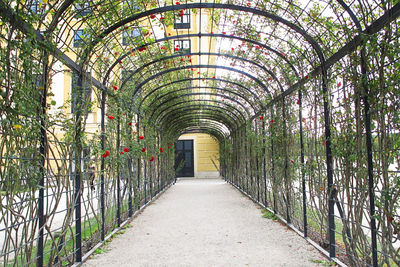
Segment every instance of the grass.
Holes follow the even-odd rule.
[[[273,213],[269,211],[266,209],[262,209],[262,213],[263,213],[262,217],[265,218],[270,219],[274,221],[277,221],[278,220],[277,216]]]
[[[323,266],[329,267],[330,266],[336,266],[336,263],[332,261],[318,260],[312,260],[310,261],[314,263],[321,264]]]
[[[64,242],[60,242],[60,235],[52,240],[47,240],[44,246],[44,254],[43,261],[45,266],[49,265],[50,261],[51,250],[57,250],[58,243],[63,243],[62,248],[58,256],[60,260],[65,259],[61,264],[64,266],[70,265],[66,258],[74,249],[75,239],[73,238],[77,232],[74,225],[70,230],[68,230],[64,237]],[[100,232],[101,227],[101,223],[94,216],[88,220],[82,220],[82,230],[81,235],[83,244],[91,238],[97,233]],[[30,256],[23,252],[14,259],[9,261],[6,266],[20,266],[28,264],[27,259],[31,260],[36,257],[37,251],[37,247],[33,246]],[[107,210],[106,215],[106,226],[116,220],[116,207],[112,207]],[[102,247],[96,250],[95,254],[97,253],[99,254],[104,252],[105,248]],[[121,205],[121,212],[126,210],[129,204]],[[122,230],[116,234],[123,234],[129,226],[124,226]],[[111,233],[115,227],[113,227],[105,234],[107,235]],[[33,263],[29,263],[29,266],[36,266],[35,262]],[[52,261],[54,264],[54,259]]]

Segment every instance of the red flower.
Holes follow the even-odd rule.
[[[177,2],[174,4],[179,5],[180,5],[180,2]]]
[[[115,90],[118,90],[118,87],[114,85],[114,86],[111,87]]]
[[[167,47],[163,46],[162,45],[161,50],[165,50],[166,48]]]
[[[146,148],[142,148],[142,150],[140,151],[145,152],[146,150]]]
[[[260,120],[264,120],[262,119],[265,117],[261,116],[259,118]]]
[[[214,76],[211,78],[215,79],[217,77]]]
[[[340,87],[341,87],[341,82],[339,82],[337,86]]]
[[[112,120],[113,119],[116,117],[110,115],[109,117],[108,115],[108,119]]]
[[[153,19],[157,17],[153,14],[151,15],[150,16],[151,19]]]
[[[160,20],[164,20],[166,18],[162,16],[161,18],[160,16]]]
[[[175,48],[175,51],[179,51],[179,48]]]
[[[307,74],[304,78],[305,78],[306,80],[310,78],[309,77]]]
[[[222,32],[222,34],[226,35],[226,32]]]
[[[300,101],[301,100],[297,99],[297,104],[300,105]]]
[[[290,162],[294,164],[294,160],[290,160],[292,161]]]
[[[270,122],[270,123],[274,123],[274,122],[273,118]]]
[[[125,153],[121,151],[120,154],[123,155]]]
[[[142,139],[140,140],[144,139],[144,136],[139,136],[139,139]]]
[[[155,157],[153,155],[149,161],[151,162],[155,160]]]
[[[160,148],[160,152],[162,153],[163,152],[163,148],[161,146]]]
[[[306,119],[304,118],[302,118],[302,122],[305,123],[306,121]]]
[[[170,147],[172,146],[168,146],[168,149],[172,148]]]
[[[132,122],[129,122],[128,125],[131,126],[132,124]]]
[[[129,148],[124,148],[124,150],[123,148],[124,152],[129,152]]]
[[[107,158],[105,157],[109,156],[110,153],[107,149],[104,154],[102,156],[103,158]]]

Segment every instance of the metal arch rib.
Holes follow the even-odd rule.
[[[205,77],[206,78],[197,77],[195,78],[189,78],[178,80],[173,81],[167,84],[162,85],[152,90],[144,97],[140,103],[139,108],[139,110],[141,106],[143,101],[156,91],[164,87],[177,83],[189,81],[199,80],[203,79],[205,80],[209,80],[225,82],[230,84],[234,84],[234,85],[239,87],[245,90],[250,93],[253,97],[260,100],[260,106],[262,107],[266,106],[262,102],[259,96],[254,93],[253,91],[246,87],[245,87],[242,85],[233,81],[223,79],[219,78],[214,78],[216,79]]]
[[[257,78],[251,75],[246,72],[233,68],[224,66],[212,65],[191,65],[187,66],[183,66],[175,68],[168,69],[160,72],[148,78],[137,86],[133,93],[133,99],[132,103],[136,103],[137,93],[145,84],[154,79],[170,72],[182,70],[190,68],[208,68],[223,69],[236,72],[244,75],[257,82],[264,90],[267,93],[272,97],[266,85],[265,85]]]

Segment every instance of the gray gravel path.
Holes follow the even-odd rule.
[[[260,208],[230,185],[219,179],[181,179],[158,199],[150,205],[136,218],[132,221],[131,226],[125,233],[117,236],[106,247],[106,252],[94,256],[83,265],[87,267],[114,266],[279,266],[285,267],[290,266],[325,266],[314,262],[317,261],[328,262],[320,253],[299,236],[279,223],[262,217]]]

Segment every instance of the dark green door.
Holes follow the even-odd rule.
[[[179,140],[175,145],[175,168],[176,176],[179,177],[194,177],[194,159],[193,144],[193,140]]]

